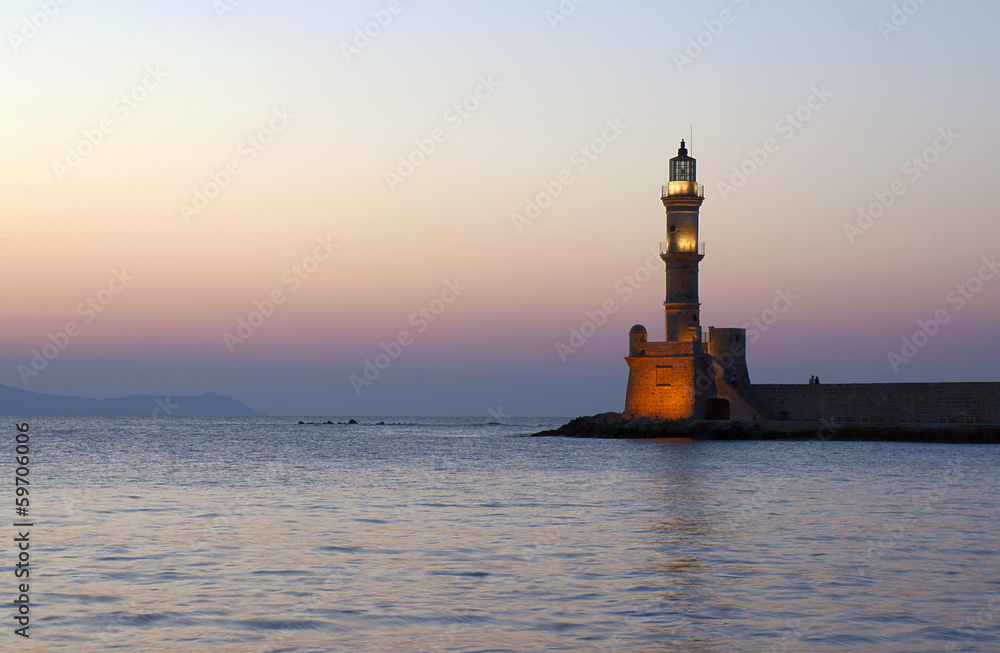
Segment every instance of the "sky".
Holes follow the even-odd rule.
[[[284,2],[253,0],[114,1],[9,0],[0,9],[1,50],[0,159],[0,383],[28,390],[101,398],[140,393],[167,397],[217,392],[275,415],[369,415],[568,416],[623,409],[628,329],[639,322],[662,340],[664,277],[656,252],[666,224],[659,193],[681,138],[689,139],[705,191],[700,238],[707,245],[700,276],[703,327],[747,327],[753,383],[805,382],[814,373],[824,382],[1000,381],[1000,286],[996,151],[1000,150],[1000,5],[988,1],[846,0],[839,2],[529,0]]]

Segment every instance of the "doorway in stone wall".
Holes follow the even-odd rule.
[[[730,420],[730,402],[726,399],[715,397],[706,400],[706,419],[711,420]]]

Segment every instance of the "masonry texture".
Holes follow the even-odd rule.
[[[760,404],[766,407],[761,419],[820,420],[858,422],[965,423],[981,423],[1000,424],[1000,383],[985,383],[963,382],[957,383],[833,384],[764,384],[752,386],[752,392]]]

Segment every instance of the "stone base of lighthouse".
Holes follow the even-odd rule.
[[[682,419],[703,418],[706,400],[695,391],[695,382],[698,377],[708,378],[712,360],[700,353],[701,344],[694,342],[647,342],[641,352],[626,358],[629,368],[629,375],[624,414],[629,417],[642,416],[657,419]]]
[[[745,358],[745,330],[710,328],[708,342],[647,342],[645,328],[638,324],[630,333],[630,351],[626,361],[629,367],[629,377],[623,414],[626,418],[645,417],[653,419],[724,419],[747,420],[760,419],[761,413],[754,405]]]

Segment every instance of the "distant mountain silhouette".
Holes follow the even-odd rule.
[[[35,416],[132,416],[161,417],[184,416],[262,416],[266,414],[251,409],[233,398],[210,393],[199,396],[161,396],[139,395],[110,399],[91,399],[78,397],[43,394],[0,385],[0,415]]]

